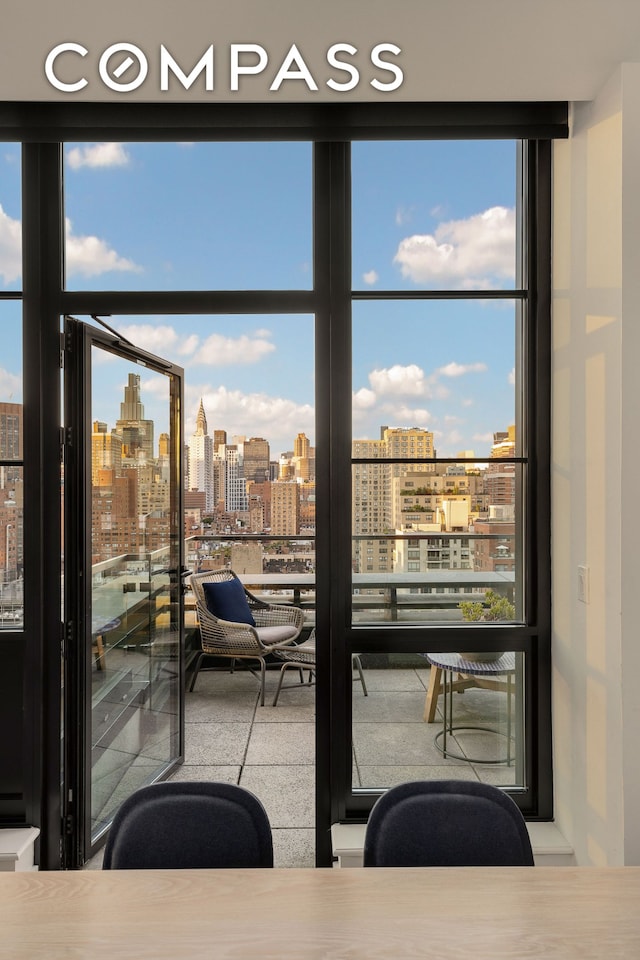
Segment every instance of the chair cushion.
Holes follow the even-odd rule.
[[[202,585],[207,607],[213,615],[221,619],[238,623],[245,623],[255,627],[255,621],[251,612],[242,583],[237,578],[215,582],[203,582]]]
[[[278,625],[261,627],[257,627],[257,632],[261,641],[266,645],[283,642],[289,639],[295,638],[298,634],[297,628],[291,625],[286,624],[284,625]]]

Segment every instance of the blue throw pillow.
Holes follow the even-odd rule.
[[[241,582],[237,578],[216,582],[202,582],[207,608],[218,618],[233,622],[250,624],[255,627],[255,621],[253,617]]]

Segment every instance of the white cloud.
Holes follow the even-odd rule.
[[[184,341],[179,344],[177,352],[182,356],[188,356],[196,352],[200,342],[200,337],[196,334],[190,334]]]
[[[6,285],[20,278],[22,269],[21,250],[21,224],[19,220],[15,220],[5,213],[0,204],[0,273]]]
[[[395,423],[399,426],[411,425],[419,428],[423,428],[433,420],[431,413],[427,409],[411,407],[405,404],[394,405],[390,404],[384,404],[381,409],[383,416],[383,422]]]
[[[275,344],[263,337],[251,337],[244,335],[236,338],[226,337],[220,334],[212,334],[202,344],[193,360],[194,363],[212,366],[246,365],[258,362],[276,349]]]
[[[362,388],[359,390],[353,392],[352,401],[352,408],[354,412],[357,411],[367,410],[374,406],[376,402],[376,394],[367,388]]]
[[[221,386],[216,389],[206,386],[192,386],[187,388],[190,414],[187,418],[185,430],[187,441],[195,429],[195,420],[201,396],[202,397],[210,434],[219,427],[225,429],[229,437],[234,435],[263,436],[270,440],[272,456],[277,455],[280,450],[290,449],[298,432],[305,432],[310,439],[315,435],[315,414],[312,404],[299,404],[283,397],[271,396],[265,393],[246,393]]]
[[[395,220],[396,225],[400,226],[411,221],[413,217],[414,209],[413,207],[406,207],[401,205],[396,209]]]
[[[193,366],[197,365],[222,366],[255,363],[276,349],[274,344],[262,338],[250,337],[246,335],[236,338],[225,337],[219,334],[213,334],[203,342],[197,334],[186,334],[167,324],[130,324],[117,327],[119,333],[133,344],[151,353],[167,357],[172,354],[184,358],[183,363]],[[104,353],[105,358],[110,358],[110,354]],[[258,331],[269,335],[270,331]]]
[[[515,210],[497,206],[463,220],[454,220],[442,223],[438,226],[433,234],[415,234],[402,240],[393,261],[399,264],[402,275],[416,282],[433,282],[467,288],[472,287],[491,288],[514,275],[515,230]]]
[[[473,435],[472,439],[479,442],[489,444],[493,444],[494,437],[492,432],[488,432],[486,433],[477,433]]]
[[[122,143],[114,142],[104,142],[71,149],[67,154],[67,160],[70,168],[75,170],[83,167],[98,168],[118,166],[127,166],[130,162],[130,157]]]
[[[377,272],[373,269],[362,274],[362,278],[365,283],[369,285],[373,285],[378,281],[379,277]]]
[[[120,256],[103,240],[95,236],[74,236],[71,221],[66,219],[66,258],[67,270],[69,274],[81,274],[85,276],[92,276],[111,271],[140,272],[142,268],[137,265],[131,260]]]
[[[179,348],[179,336],[175,329],[169,325],[132,324],[117,328],[119,332],[128,340],[136,346],[148,352],[165,356],[171,351]]]
[[[485,372],[488,366],[482,362],[478,362],[470,364],[461,364],[454,362],[450,363],[438,369],[437,374],[451,378],[458,377],[471,372]]]
[[[510,385],[515,386],[516,379],[515,368],[515,367],[509,372],[507,380]]]
[[[405,366],[397,364],[391,367],[373,370],[369,375],[369,382],[374,391],[380,395],[393,394],[397,395],[430,396],[430,391],[425,380],[424,371],[415,364]]]
[[[68,275],[81,274],[85,276],[93,276],[112,271],[138,272],[142,269],[130,259],[122,257],[103,240],[93,235],[83,236],[74,235],[71,221],[66,219],[66,262]],[[0,205],[0,274],[8,284],[19,278],[21,274],[21,223],[7,215]]]
[[[5,369],[0,367],[0,402],[12,402],[16,403],[21,402],[22,390],[22,377],[11,373]]]
[[[169,382],[167,377],[162,375],[145,377],[141,377],[141,396],[146,397],[150,395],[154,398],[162,400],[165,399],[168,403],[169,393]],[[124,383],[122,388],[124,392]]]

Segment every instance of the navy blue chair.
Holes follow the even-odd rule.
[[[139,789],[125,800],[115,815],[106,843],[102,869],[164,869],[273,867],[273,851],[271,827],[264,807],[252,793],[236,785],[216,782],[184,782],[173,781],[153,784]]]
[[[517,805],[506,793],[494,786],[478,782],[450,780],[406,782],[390,789],[377,800],[371,812],[365,833],[364,866],[533,866],[533,854],[525,821]]]

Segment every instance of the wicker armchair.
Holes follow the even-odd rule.
[[[256,660],[260,662],[261,706],[265,703],[265,657],[273,651],[293,645],[300,634],[304,620],[302,611],[296,606],[270,604],[260,600],[244,588],[244,592],[256,626],[220,619],[212,613],[207,604],[203,587],[204,582],[212,583],[239,578],[232,570],[216,570],[192,575],[189,581],[196,599],[201,641],[201,649],[196,661],[190,691],[194,689],[203,658],[209,656]]]

